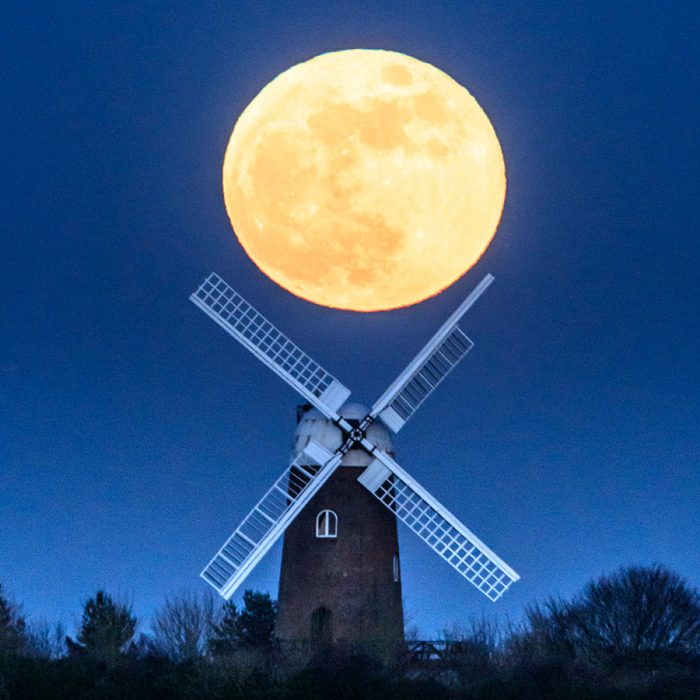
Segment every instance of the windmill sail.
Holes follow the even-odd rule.
[[[393,383],[377,401],[370,412],[371,418],[379,417],[393,432],[397,433],[418,408],[473,346],[473,342],[464,333],[457,324],[466,312],[493,281],[493,276],[488,273]]]
[[[379,450],[374,451],[375,458],[358,479],[366,488],[436,552],[465,578],[492,601],[496,601],[520,576],[501,559],[398,465],[391,457]]]
[[[494,278],[487,274],[374,405],[357,429],[337,413],[350,395],[349,390],[307,355],[218,276],[212,273],[189,298],[193,302],[253,354],[282,378],[350,437],[334,455],[313,439],[292,462],[242,522],[201,573],[202,577],[227,600],[303,508],[325,483],[341,462],[348,446],[361,445],[373,459],[357,480],[465,578],[493,602],[521,577],[514,571],[384,452],[368,440],[364,432],[377,416],[396,433],[474,345],[457,324]]]
[[[317,442],[311,441],[282,474],[246,517],[201,573],[201,577],[216,589],[221,596],[228,599],[306,504],[328,479],[342,459],[342,455],[333,455]]]
[[[350,395],[350,391],[297,346],[215,273],[211,273],[189,299],[215,321],[227,332],[295,389],[332,421],[338,419],[337,412]]]

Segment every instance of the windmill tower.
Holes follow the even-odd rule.
[[[269,549],[287,530],[280,587],[280,618],[277,633],[283,638],[305,638],[320,642],[361,641],[367,636],[400,642],[400,587],[386,586],[391,560],[391,584],[399,567],[395,523],[397,517],[460,574],[494,602],[520,577],[396,462],[388,435],[382,424],[396,433],[474,345],[457,323],[494,279],[490,274],[485,277],[368,411],[346,405],[351,391],[307,355],[213,272],[189,299],[298,392],[318,412],[302,415],[295,436],[295,449],[292,461],[203,570],[201,576],[227,600]],[[367,620],[386,600],[389,608],[378,624]],[[335,543],[321,551],[314,540],[335,539]],[[386,509],[383,530],[379,510]],[[359,486],[367,492],[368,499],[361,499]],[[348,537],[340,537],[343,527],[350,530]],[[335,598],[334,585],[345,595]],[[340,508],[346,525],[337,516]],[[319,551],[317,563],[309,563]]]
[[[403,618],[396,516],[379,503],[356,479],[371,462],[365,450],[352,448],[345,455],[338,468],[285,532],[278,601],[279,613],[276,634],[282,640],[310,642],[310,649],[334,643],[347,643],[380,655],[391,655],[403,638]],[[307,405],[301,409],[293,447],[295,457],[314,440],[333,453],[341,446],[344,440],[342,431],[318,411]],[[376,446],[393,456],[393,447],[388,431],[377,422],[367,429],[367,436]],[[356,404],[345,404],[340,410],[341,416],[357,428],[369,410]]]

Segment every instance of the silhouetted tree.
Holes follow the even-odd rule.
[[[20,610],[19,606],[12,602],[3,594],[2,586],[0,583],[0,653],[7,653],[16,654],[22,652],[25,648],[27,639],[26,632],[26,623],[24,617],[20,615]]]
[[[211,633],[217,622],[214,602],[212,596],[207,593],[201,596],[185,591],[175,597],[166,599],[165,605],[154,614],[153,623],[154,642],[156,649],[173,660],[179,661],[190,660],[204,655],[208,648]]]
[[[137,620],[132,614],[131,608],[124,604],[115,602],[113,598],[104,591],[99,590],[93,598],[88,599],[84,605],[81,624],[77,638],[77,643],[67,636],[66,641],[70,653],[75,656],[82,651],[86,654],[99,660],[107,662],[113,662],[125,651],[135,632]]]
[[[483,683],[496,674],[500,660],[500,654],[503,632],[496,622],[484,617],[480,619],[473,618],[467,625],[456,625],[444,630],[442,636],[446,643],[442,661],[438,664],[444,671],[441,675],[444,682],[451,687],[467,694],[476,693]]]
[[[544,664],[552,663],[602,666],[625,663],[657,665],[663,661],[684,662],[692,658],[700,659],[700,595],[677,575],[660,566],[626,568],[591,582],[570,602],[551,600],[543,605],[533,605],[526,609],[527,622],[524,629],[512,635],[508,643],[509,654],[517,663]]]
[[[576,631],[573,625],[573,605],[569,602],[551,598],[543,604],[534,603],[525,608],[525,624],[519,627],[511,627],[509,636],[505,644],[510,661],[518,665],[537,665],[553,663],[574,662],[579,651],[576,641]]]
[[[575,600],[571,610],[571,622],[575,630],[576,644],[582,653],[591,659],[669,653],[700,655],[700,595],[678,575],[660,566],[647,568],[633,567],[623,569],[610,576],[605,576],[588,584],[581,595]]]
[[[237,607],[233,601],[227,601],[224,605],[222,609],[220,621],[213,625],[209,642],[209,649],[212,654],[216,656],[228,655],[234,652],[238,647],[240,643],[239,618]]]
[[[66,649],[65,634],[65,630],[62,624],[58,623],[51,625],[45,620],[29,623],[27,633],[27,645],[28,653],[33,656],[46,659],[55,659],[63,656]]]
[[[270,645],[274,638],[274,631],[277,615],[277,606],[276,601],[272,601],[268,593],[254,592],[246,589],[243,596],[244,608],[238,615],[236,623],[241,642],[250,646],[260,648]]]
[[[234,603],[229,601],[223,607],[219,621],[212,628],[209,650],[214,655],[226,655],[244,647],[263,649],[270,646],[274,639],[274,630],[277,614],[277,606],[268,593],[254,592],[250,590],[245,590],[243,598],[243,608],[240,612]]]

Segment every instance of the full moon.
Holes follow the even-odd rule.
[[[238,117],[222,165],[225,206],[239,241],[256,266],[286,290],[315,304],[357,311],[379,311],[415,304],[444,290],[476,263],[494,236],[504,204],[506,184],[504,162],[499,141],[488,118],[469,92],[440,69],[398,52],[358,49],[326,53],[292,67],[267,84]]]

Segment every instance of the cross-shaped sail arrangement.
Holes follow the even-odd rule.
[[[463,316],[494,279],[487,274],[477,286],[379,399],[357,427],[350,424],[338,411],[350,396],[350,390],[313,360],[216,274],[212,273],[189,298],[247,349],[289,384],[342,430],[347,439],[334,453],[313,441],[298,455],[246,517],[200,575],[227,600],[298,514],[329,478],[351,448],[361,447],[373,458],[357,480],[460,574],[493,602],[521,577],[413,478],[390,456],[369,441],[365,431],[377,417],[396,434],[474,345],[458,325]]]

